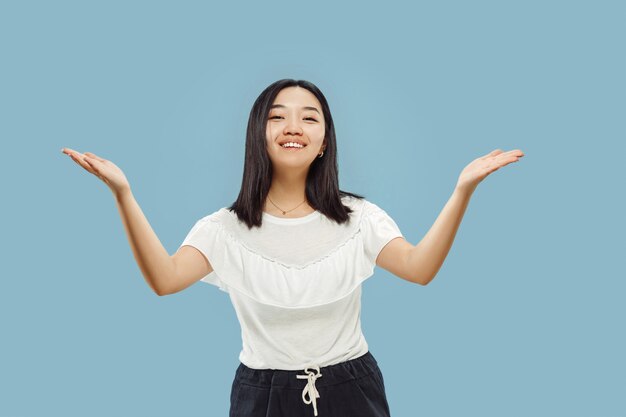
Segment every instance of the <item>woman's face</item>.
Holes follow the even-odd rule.
[[[299,168],[308,168],[318,155],[324,148],[325,121],[322,112],[321,105],[315,96],[307,89],[295,86],[282,89],[276,97],[272,105],[266,125],[267,151],[275,169],[282,167]],[[282,147],[289,142],[296,142],[304,147]]]

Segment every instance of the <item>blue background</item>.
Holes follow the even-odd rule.
[[[363,285],[362,329],[383,373],[393,416],[626,416],[624,181],[626,86],[626,3],[619,1],[543,1],[339,2],[136,2],[0,2],[0,134],[2,138],[2,273],[0,297],[0,417],[63,416],[225,416],[241,343],[239,325],[227,294],[201,282],[171,296],[158,297],[149,289],[132,255],[113,197],[106,185],[61,153],[62,146],[93,153],[115,162],[126,173],[140,206],[166,249],[172,254],[196,220],[234,201],[241,183],[246,122],[254,100],[267,85],[281,78],[307,79],[319,86],[329,100],[337,131],[341,188],[365,195],[394,218],[409,242],[416,244],[426,234],[451,194],[462,169],[474,159],[496,149],[522,149],[526,157],[489,175],[474,193],[448,257],[435,279],[426,287],[411,284],[379,268]]]

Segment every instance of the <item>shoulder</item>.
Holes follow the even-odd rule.
[[[206,224],[213,222],[214,223],[219,223],[223,224],[227,221],[229,217],[233,217],[234,213],[232,213],[226,208],[220,208],[220,209],[205,215],[199,218],[196,222],[197,225]]]
[[[358,198],[350,196],[342,196],[342,202],[348,206],[361,216],[366,216],[370,214],[375,213],[382,210],[381,207],[365,198]]]
[[[365,198],[359,198],[348,195],[341,196],[341,200],[344,205],[349,207],[354,210],[360,210],[367,201]]]

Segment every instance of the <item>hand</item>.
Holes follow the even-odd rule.
[[[103,181],[111,190],[116,195],[128,190],[130,190],[130,185],[122,170],[113,163],[94,154],[89,152],[82,154],[69,148],[63,148],[62,152],[68,155],[77,163],[89,172],[93,174]]]
[[[504,166],[510,163],[518,161],[525,154],[519,149],[506,152],[497,149],[484,156],[477,158],[464,168],[459,177],[456,187],[457,190],[471,193],[486,176]]]

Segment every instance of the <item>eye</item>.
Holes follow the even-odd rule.
[[[269,118],[270,120],[278,118],[284,118],[281,116],[273,116]],[[307,120],[317,121],[316,122],[318,121],[314,118],[312,117],[308,117],[304,119]]]

